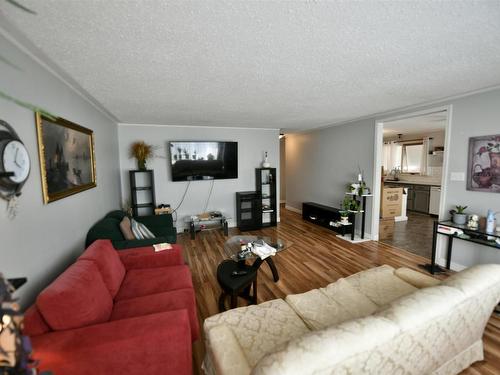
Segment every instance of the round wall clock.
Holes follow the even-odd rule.
[[[7,122],[0,120],[0,196],[5,199],[9,200],[21,194],[21,189],[28,178],[30,171],[30,162],[29,155],[25,146],[20,139],[15,131]]]

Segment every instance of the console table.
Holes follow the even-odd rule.
[[[191,216],[185,217],[184,221],[189,226],[190,236],[193,241],[197,231],[202,231],[214,229],[223,229],[224,236],[228,236],[228,219],[230,219],[222,214],[218,216],[212,216],[206,219],[201,219],[195,216]]]
[[[464,225],[460,225],[456,224],[451,221],[435,221],[433,228],[433,239],[431,260],[431,264],[419,265],[432,274],[445,272],[450,269],[453,243],[455,238],[457,239],[499,249],[500,251],[500,246],[496,244],[495,239],[500,238],[500,232],[491,233],[487,233],[484,227],[480,227],[476,229],[472,229]],[[436,264],[436,248],[437,236],[438,234],[443,235],[448,237],[446,267],[445,269]],[[464,234],[457,235],[456,230],[462,231]]]

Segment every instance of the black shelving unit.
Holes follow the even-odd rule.
[[[255,191],[248,191],[244,192],[236,192],[236,199],[237,225],[240,230],[244,231],[251,230],[255,230],[261,228],[261,211],[260,194]]]
[[[155,197],[154,170],[130,170],[129,173],[131,193],[131,204],[133,216],[140,216],[153,215],[156,206]]]
[[[302,205],[302,217],[303,219],[334,231],[344,236],[347,234],[351,234],[351,240],[354,240],[355,217],[355,213],[351,212],[349,214],[349,224],[347,225],[340,223],[341,213],[340,215],[341,210],[333,207],[327,206],[312,202],[304,202]]]
[[[256,168],[256,190],[259,195],[260,202],[261,222],[262,227],[277,226],[277,205],[276,182],[276,168]]]

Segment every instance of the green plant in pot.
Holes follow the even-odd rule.
[[[342,203],[342,207],[341,216],[343,212],[347,217],[350,212],[356,211],[359,211],[359,202],[352,196],[346,196],[343,201]]]
[[[467,214],[465,214],[465,210],[467,209],[467,206],[462,206],[458,205],[454,207],[456,208],[450,211],[451,216],[452,214],[452,219],[453,223],[460,225],[464,225],[466,223],[467,219]]]

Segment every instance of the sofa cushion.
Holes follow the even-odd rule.
[[[404,281],[420,289],[422,288],[440,285],[441,281],[430,276],[413,270],[405,267],[402,267],[395,270],[394,273],[397,277],[401,278]]]
[[[180,265],[178,266],[159,267],[153,268],[135,269],[129,270],[126,274],[119,291],[115,297],[115,301],[131,298],[139,297],[178,289],[193,288],[190,270],[186,265]]]
[[[193,341],[199,337],[199,325],[196,310],[196,305],[194,291],[193,289],[181,289],[172,291],[118,301],[114,305],[110,320],[116,320],[151,314],[160,312],[187,309],[191,328],[191,336]]]
[[[103,280],[95,262],[86,260],[79,260],[73,264],[53,282],[38,295],[36,302],[37,306],[44,319],[53,330],[63,330],[75,328],[108,321],[111,314],[113,304],[111,296]]]
[[[143,224],[133,219],[131,219],[131,229],[135,239],[148,239],[155,238],[155,235]]]
[[[49,371],[56,375],[87,375],[91,374],[102,375],[163,374],[192,375],[192,347],[188,317],[186,310],[165,312],[89,326],[73,330],[60,331],[38,336],[31,338],[36,357],[40,362],[37,368],[41,371]]]
[[[380,307],[386,305],[396,299],[409,294],[417,290],[418,289],[394,275],[395,268],[386,265],[366,270],[350,276],[345,279],[349,284],[358,290]]]
[[[24,326],[23,333],[29,336],[33,336],[38,335],[49,332],[50,328],[45,321],[39,311],[36,305],[32,305],[25,311],[24,316],[23,324]]]
[[[280,299],[276,299],[255,305],[233,309],[207,318],[204,323],[204,328],[207,333],[212,328],[221,325],[225,325],[230,328],[233,333],[236,337],[247,359],[250,366],[253,367],[262,357],[271,352],[279,346],[294,338],[299,337],[310,331],[300,318],[286,302]]]
[[[286,297],[286,301],[306,323],[312,330],[322,329],[330,326],[339,324],[345,321],[367,316],[375,312],[379,308],[373,302],[343,279],[340,279],[336,282],[332,283],[325,288],[317,289],[301,294],[289,295]]]
[[[132,231],[130,219],[126,216],[121,220],[120,225],[120,229],[122,233],[122,234],[126,240],[133,240],[136,238],[135,237]]]
[[[305,293],[287,296],[286,301],[304,321],[311,330],[318,330],[350,319],[351,317],[350,313],[335,301],[329,298],[319,290],[315,289]]]
[[[96,264],[105,284],[113,298],[116,295],[125,276],[125,268],[116,250],[114,249],[110,240],[102,240],[102,239],[94,242],[86,249],[79,259],[92,261]]]

